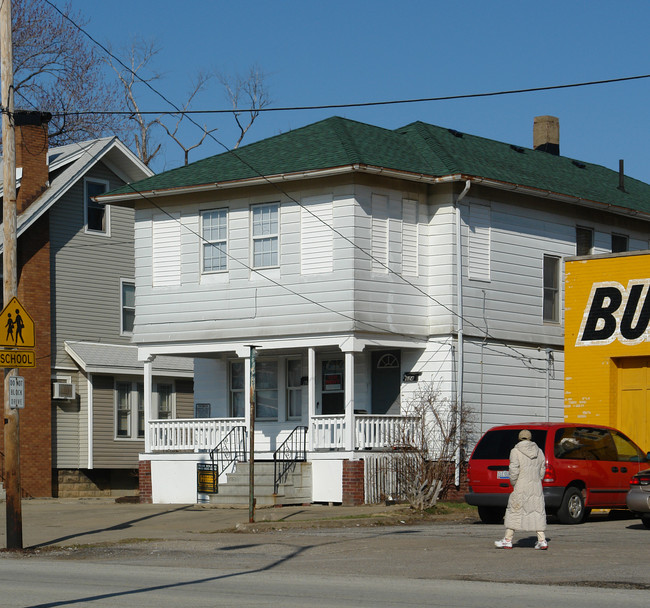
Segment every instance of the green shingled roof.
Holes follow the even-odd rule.
[[[111,192],[112,195],[193,187],[216,183],[243,180],[257,177],[328,169],[359,164],[436,177],[458,174],[468,177],[482,178],[551,192],[650,213],[650,185],[629,177],[625,178],[625,192],[619,189],[618,173],[600,166],[454,131],[416,121],[395,131],[337,117],[333,117],[313,124],[172,170],[162,173]]]

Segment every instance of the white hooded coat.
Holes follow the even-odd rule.
[[[542,482],[546,468],[545,457],[542,451],[534,442],[527,440],[522,440],[511,451],[509,468],[510,482],[514,489],[509,498],[504,521],[505,527],[513,530],[536,531],[546,530],[546,516]]]

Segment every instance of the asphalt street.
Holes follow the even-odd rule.
[[[647,605],[650,589],[647,561],[650,532],[631,516],[616,517],[596,516],[580,526],[548,525],[549,551],[534,551],[534,534],[518,533],[513,550],[497,550],[492,542],[502,536],[503,527],[482,524],[471,509],[457,516],[414,522],[401,507],[331,507],[320,505],[257,510],[255,523],[249,523],[246,509],[218,509],[193,505],[131,505],[86,501],[26,501],[22,509],[26,551],[0,553],[1,606],[158,606],[281,606],[285,608],[312,603],[322,606],[485,606],[526,596],[520,605],[533,606],[563,605],[600,607],[623,603],[627,607]]]

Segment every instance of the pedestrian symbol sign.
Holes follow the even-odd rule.
[[[18,299],[14,297],[5,307],[0,314],[0,347],[32,348],[35,346],[34,327],[33,321],[20,303]]]

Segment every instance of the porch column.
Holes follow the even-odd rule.
[[[144,427],[145,449],[145,453],[151,453],[151,434],[150,423],[152,419],[152,390],[153,386],[152,377],[153,360],[155,359],[155,356],[149,356],[144,363]]]
[[[313,450],[312,423],[313,418],[316,414],[316,361],[315,348],[309,346],[308,351],[308,432],[309,450]]]
[[[345,387],[344,391],[345,405],[345,426],[344,447],[346,451],[352,451],[354,448],[354,438],[355,434],[354,425],[354,370],[354,352],[345,352]]]
[[[250,459],[251,455],[251,418],[250,414],[251,394],[251,363],[250,354],[244,357],[245,367],[245,391],[244,389],[245,401],[244,411],[245,413],[245,426],[248,431],[247,436],[247,444],[246,448]]]

